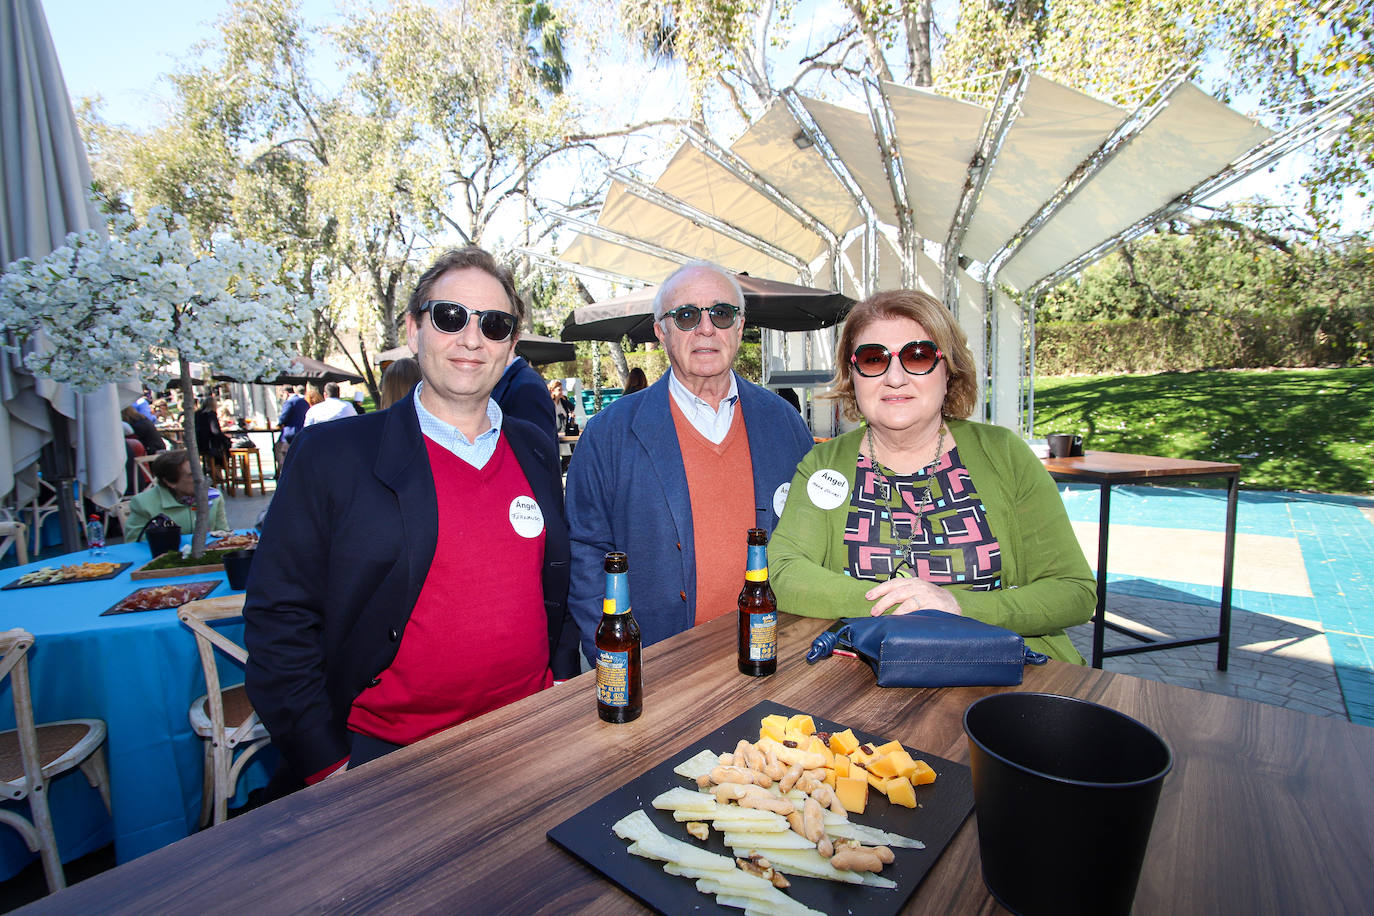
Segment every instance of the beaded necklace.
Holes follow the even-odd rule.
[[[947,430],[942,422],[933,459],[919,471],[927,475],[922,496],[915,508],[916,517],[912,524],[907,545],[899,547],[903,559],[893,567],[892,578],[896,576],[903,564],[915,572],[915,545],[924,514],[932,503],[933,469],[939,462]],[[884,490],[884,512],[895,537],[900,538],[896,531],[891,505],[891,497],[898,490],[895,481],[896,473],[888,470],[878,459],[874,442],[872,426],[868,425],[867,440],[869,456],[875,471],[881,479]]]

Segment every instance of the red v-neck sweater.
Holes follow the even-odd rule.
[[[479,470],[426,438],[426,444],[437,492],[439,532],[434,559],[402,637],[397,656],[378,681],[355,699],[348,721],[349,729],[393,743],[408,744],[551,686],[547,624],[542,591],[544,530],[530,486],[503,435],[491,460]]]

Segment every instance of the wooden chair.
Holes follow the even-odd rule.
[[[3,557],[10,547],[14,547],[18,565],[27,565],[29,553],[27,543],[28,526],[14,518],[8,508],[0,507],[0,557]]]
[[[203,470],[212,485],[231,496],[235,494],[234,476],[226,458],[218,456],[211,452],[205,450],[201,455]]]
[[[200,825],[218,824],[227,819],[228,801],[232,797],[243,768],[258,751],[269,743],[270,737],[254,711],[242,685],[221,689],[216,648],[241,667],[246,666],[248,652],[211,626],[210,622],[242,617],[245,595],[239,594],[190,602],[180,608],[178,618],[195,634],[208,692],[194,701],[189,709],[192,729],[205,741],[205,773]]]
[[[150,455],[136,456],[134,460],[137,472],[135,481],[136,485],[136,492],[140,492],[155,483],[155,478],[151,470],[151,463],[158,455]]]
[[[44,478],[39,477],[37,490],[31,502],[24,510],[30,513],[30,528],[32,539],[32,555],[36,557],[40,555],[42,550],[42,526],[47,517],[60,511],[59,489]],[[80,495],[74,491],[75,511],[79,526],[84,530],[85,517],[82,508]]]
[[[106,733],[105,723],[98,719],[76,719],[35,726],[26,655],[35,640],[31,634],[19,628],[0,633],[0,682],[10,677],[17,728],[0,734],[0,797],[15,801],[29,799],[31,820],[12,810],[0,808],[0,821],[18,830],[30,850],[40,853],[50,893],[67,886],[47,801],[49,780],[79,766],[89,783],[98,790],[108,811],[111,805],[109,781],[103,750]]]

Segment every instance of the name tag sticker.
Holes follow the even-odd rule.
[[[814,505],[824,510],[829,510],[839,507],[848,497],[848,484],[843,474],[833,469],[823,468],[813,473],[808,481],[807,487],[808,495]]]
[[[790,481],[786,481],[779,485],[775,491],[773,499],[773,509],[776,516],[780,518],[783,512],[788,494],[790,490]]]
[[[522,537],[529,538],[537,537],[544,530],[544,521],[540,507],[534,499],[528,496],[518,496],[510,503],[509,514],[510,522],[515,532]]]

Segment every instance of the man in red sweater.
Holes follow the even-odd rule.
[[[525,309],[509,274],[480,248],[446,252],[421,278],[407,308],[407,331],[423,377],[414,392],[391,407],[349,421],[308,426],[296,439],[266,521],[245,604],[248,694],[283,758],[271,795],[322,779],[550,686],[575,672],[575,630],[565,611],[569,552],[557,452],[541,429],[503,413],[490,395],[507,364]]]

